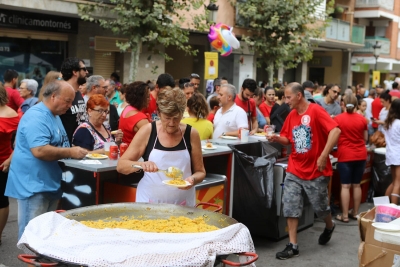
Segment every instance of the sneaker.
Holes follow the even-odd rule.
[[[287,244],[285,249],[282,251],[277,253],[276,256],[277,259],[284,260],[288,259],[292,257],[296,257],[299,256],[299,249],[294,249],[292,244],[290,243],[288,244]]]
[[[323,233],[320,235],[319,240],[320,241],[318,241],[320,245],[324,245],[328,243],[330,240],[333,232],[336,226],[335,222],[331,221],[333,222],[333,228],[330,230],[326,228],[325,228]]]

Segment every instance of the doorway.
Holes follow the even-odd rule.
[[[324,83],[325,68],[309,68],[309,80],[313,82],[313,83],[318,82],[319,85],[325,84]]]

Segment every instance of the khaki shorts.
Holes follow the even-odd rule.
[[[325,176],[321,176],[315,179],[311,180],[303,180],[294,175],[287,172],[284,183],[283,198],[282,200],[283,204],[283,213],[284,217],[292,217],[296,218],[301,217],[303,208],[303,192],[306,194],[309,200],[313,207],[314,211],[319,218],[324,218],[330,214],[330,208],[328,198],[328,189],[329,177]]]

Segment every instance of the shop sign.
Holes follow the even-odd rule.
[[[208,80],[209,79],[214,79],[218,77],[218,53],[216,52],[205,52],[205,75],[204,79]]]
[[[73,18],[49,15],[33,13],[23,12],[11,10],[0,9],[0,27],[18,29],[22,29],[40,31],[58,32],[67,33],[78,33],[78,18]]]
[[[330,56],[314,56],[308,63],[309,66],[312,67],[331,67],[332,65],[332,57]]]
[[[369,66],[368,64],[364,64],[358,63],[351,66],[351,71],[356,72],[369,72]]]

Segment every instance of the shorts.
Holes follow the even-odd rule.
[[[337,169],[339,173],[341,184],[360,184],[362,177],[364,173],[366,162],[366,160],[360,160],[360,161],[338,162],[337,165]]]
[[[0,209],[5,208],[9,206],[9,201],[8,197],[4,195],[7,182],[8,174],[8,172],[3,172],[1,169],[0,171]]]
[[[307,195],[308,199],[312,205],[315,212],[319,218],[324,218],[330,214],[330,209],[328,197],[328,192],[329,176],[320,176],[315,179],[311,180],[304,180],[299,178],[291,173],[287,173],[285,178],[283,192],[283,213],[284,217],[290,217],[297,218],[301,217],[303,208],[304,201],[303,196],[303,192]]]

